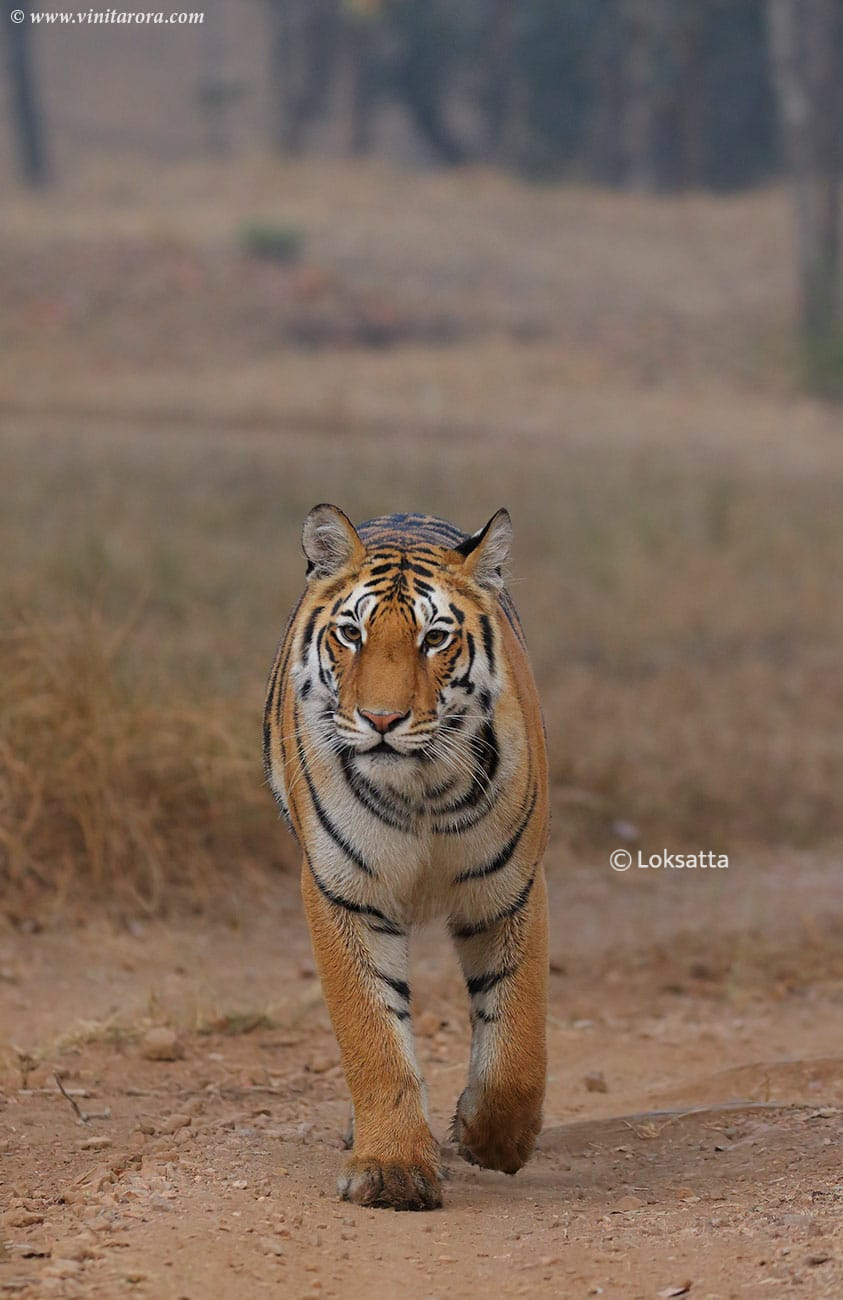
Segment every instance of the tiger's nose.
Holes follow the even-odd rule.
[[[359,710],[360,714],[379,732],[383,734],[390,730],[407,717],[410,713]]]

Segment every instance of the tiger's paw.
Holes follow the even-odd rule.
[[[352,1156],[338,1182],[338,1188],[341,1199],[366,1207],[390,1208],[397,1211],[426,1211],[442,1207],[442,1198],[438,1174],[435,1169],[418,1165],[404,1165],[393,1163],[381,1163],[372,1159],[359,1159]]]
[[[530,1105],[515,1109],[510,1101],[497,1106],[486,1096],[479,1105],[472,1105],[472,1091],[467,1088],[459,1099],[451,1130],[451,1135],[463,1159],[475,1165],[513,1175],[527,1163],[533,1153],[541,1125],[541,1106]]]

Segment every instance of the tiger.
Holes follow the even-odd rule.
[[[302,896],[314,954],[352,1102],[351,1154],[337,1185],[341,1199],[368,1207],[427,1211],[442,1206],[440,1149],[431,1131],[425,1087],[414,1052],[407,947],[412,928],[435,917],[445,920],[457,950],[470,1001],[472,1034],[467,1084],[457,1102],[451,1133],[460,1155],[476,1165],[514,1175],[531,1156],[541,1125],[546,1076],[547,902],[542,859],[548,836],[547,762],[543,719],[522,627],[502,575],[513,537],[510,515],[503,507],[478,531],[468,535],[449,522],[422,514],[391,514],[354,526],[338,507],[324,503],[312,508],[302,527],[307,583],[281,638],[268,682],[263,733],[266,780],[302,851]]]

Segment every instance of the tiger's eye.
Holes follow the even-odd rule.
[[[348,642],[355,643],[360,642],[362,634],[360,628],[353,623],[339,625],[338,630],[342,638]]]
[[[443,645],[447,639],[448,633],[442,629],[433,629],[426,634],[423,644],[427,648],[437,648]]]

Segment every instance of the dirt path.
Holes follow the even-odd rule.
[[[697,883],[666,884],[654,910],[653,881],[615,880],[603,866],[555,875],[549,1090],[541,1151],[516,1179],[471,1169],[446,1148],[446,1208],[432,1215],[399,1215],[342,1205],[333,1196],[348,1105],[334,1041],[323,1009],[292,880],[283,882],[231,922],[115,926],[96,920],[71,930],[0,933],[0,1148],[3,1212],[0,1295],[207,1300],[245,1295],[466,1297],[471,1296],[843,1296],[843,1175],[841,1169],[843,983],[829,938],[842,911],[837,863],[770,866],[717,897]],[[458,973],[441,935],[423,935],[415,959],[416,1026],[437,1132],[444,1137],[465,1068],[469,1027]],[[147,1060],[144,1036],[150,1025],[177,1030],[176,1060]],[[72,1101],[58,1092],[56,1071]]]

